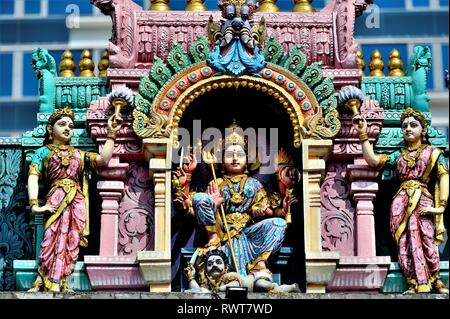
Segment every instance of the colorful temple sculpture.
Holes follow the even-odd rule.
[[[151,8],[142,8],[130,0],[91,0],[112,22],[111,38],[96,71],[90,51],[85,50],[77,64],[69,49],[64,52],[58,69],[54,59],[44,48],[36,48],[32,56],[40,93],[36,128],[17,138],[0,138],[0,290],[96,291],[111,290],[220,292],[231,286],[244,286],[254,292],[376,292],[381,293],[448,292],[448,242],[442,232],[432,258],[432,268],[405,270],[405,254],[416,263],[418,258],[400,238],[410,236],[408,220],[422,220],[422,214],[412,211],[400,222],[403,233],[391,235],[390,206],[395,195],[417,190],[430,195],[424,182],[406,186],[401,166],[377,154],[402,154],[411,172],[419,161],[429,176],[436,162],[438,180],[442,178],[440,200],[433,205],[430,198],[415,204],[434,206],[441,213],[424,221],[441,232],[448,193],[448,171],[445,134],[433,129],[426,86],[427,72],[432,60],[430,48],[417,46],[405,66],[395,47],[386,61],[377,50],[365,61],[354,39],[355,21],[373,0],[335,0],[318,12],[311,1],[293,1],[293,12],[279,12],[274,0],[219,0],[217,11],[206,11],[203,1],[187,0],[186,11],[171,11],[169,1],[151,0]],[[427,131],[427,140],[432,146],[407,151],[405,123],[413,118]],[[242,130],[258,127],[258,145],[264,146],[271,165],[267,171],[261,153],[254,153]],[[200,130],[210,128],[230,132],[210,149],[206,148],[212,137]],[[383,158],[384,170],[369,158]],[[275,128],[278,135],[275,142],[268,135]],[[191,139],[187,142],[182,138],[187,131]],[[60,134],[58,125],[68,126]],[[364,74],[366,62],[371,73]]]

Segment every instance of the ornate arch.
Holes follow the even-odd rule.
[[[340,126],[336,109],[337,104],[332,79],[323,76],[321,65],[317,62],[307,66],[307,57],[297,46],[283,58],[281,45],[272,38],[267,40],[264,53],[267,62],[265,67],[255,76],[245,76],[236,77],[225,75],[220,75],[207,64],[206,59],[208,55],[208,39],[200,37],[197,41],[191,44],[187,55],[180,45],[175,45],[169,54],[166,64],[157,57],[148,75],[141,79],[139,91],[135,96],[135,103],[133,128],[137,135],[143,138],[168,138],[172,136],[176,137],[179,123],[185,111],[192,102],[207,92],[227,88],[241,88],[259,91],[275,98],[286,111],[290,118],[294,133],[293,139],[295,147],[300,147],[302,139],[306,138],[319,139],[328,139],[334,137],[339,132]]]

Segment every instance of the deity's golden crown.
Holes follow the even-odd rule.
[[[406,118],[411,117],[413,117],[418,120],[419,120],[423,128],[427,127],[428,124],[425,117],[423,113],[418,111],[413,110],[411,107],[408,107],[401,115],[400,120],[401,124]]]
[[[228,128],[226,132],[225,141],[225,146],[235,145],[239,145],[243,147],[245,150],[246,144],[245,138],[242,133],[242,129],[238,124],[237,126],[236,120],[233,120],[233,122]]]
[[[48,123],[53,124],[54,121],[59,117],[63,115],[71,118],[73,122],[74,118],[74,114],[72,110],[70,108],[66,107],[64,108],[55,110],[50,116],[48,122]]]

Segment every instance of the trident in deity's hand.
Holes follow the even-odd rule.
[[[223,220],[223,224],[227,234],[229,244],[232,257],[235,268],[237,273],[239,273],[239,269],[234,250],[232,238],[231,238],[229,230],[227,225],[225,213],[223,206],[224,205],[220,205],[221,219]],[[214,182],[217,186],[217,180],[215,171],[214,164],[217,163],[217,159],[215,155],[211,152],[203,151],[202,153],[203,161],[211,166],[212,174],[213,174]]]

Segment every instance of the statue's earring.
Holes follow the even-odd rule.
[[[422,131],[422,141],[426,142],[424,141],[426,141],[426,136],[427,132],[426,131]]]

